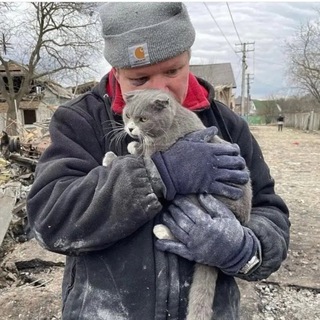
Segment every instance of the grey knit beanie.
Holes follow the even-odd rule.
[[[113,67],[124,68],[129,68],[152,64],[172,58],[190,49],[194,42],[195,38],[195,31],[190,19],[185,5],[181,3],[165,2],[110,2],[100,6],[100,16],[102,23],[102,31],[105,43],[104,55],[106,59]]]

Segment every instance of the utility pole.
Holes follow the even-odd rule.
[[[241,46],[241,51],[237,51],[237,53],[243,52],[242,53],[242,74],[241,93],[241,116],[244,116],[245,97],[245,75],[247,67],[246,60],[246,52],[253,51],[254,51],[254,48],[249,50],[247,46],[256,44],[255,43],[255,42],[248,43],[247,41],[247,43],[235,44]]]
[[[250,109],[250,103],[251,99],[250,92],[250,81],[254,79],[249,77],[253,75],[250,75],[248,72],[247,75],[247,109],[246,107],[247,114],[249,113]]]

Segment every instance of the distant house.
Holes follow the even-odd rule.
[[[251,100],[246,97],[244,99],[244,115],[256,114],[256,109],[255,105],[252,100]],[[235,100],[235,107],[234,111],[238,114],[241,115],[241,104],[242,100],[241,96],[238,96]]]
[[[276,121],[276,119],[281,111],[282,111],[281,106],[273,100],[258,100],[254,99],[252,100],[252,104],[254,107],[254,112],[250,113],[252,120],[251,122],[260,123],[264,123],[268,124]]]
[[[215,91],[215,98],[228,106],[229,106],[233,111],[235,107],[233,91],[232,90],[236,88],[236,84],[231,64],[229,63],[221,63],[217,64],[193,65],[190,65],[190,71],[195,75],[207,81],[214,87]]]
[[[71,91],[64,88],[53,81],[49,80],[36,80],[31,83],[29,87],[29,91],[23,98],[17,107],[18,114],[17,115],[17,119],[23,126],[32,124],[35,122],[41,122],[51,117],[54,111],[58,106],[71,99],[72,95]],[[9,66],[11,74],[14,76],[14,82],[17,90],[19,90],[22,80],[24,72],[23,67],[20,65],[12,62]],[[8,105],[0,91],[0,130],[4,130],[5,126],[6,113],[8,108]],[[6,77],[3,65],[0,65],[0,76],[4,78]]]
[[[98,81],[92,81],[81,84],[67,88],[70,89],[75,96],[79,95],[91,90],[91,89],[99,83]]]

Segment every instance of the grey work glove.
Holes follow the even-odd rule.
[[[218,143],[207,143],[210,139],[216,135],[218,131],[216,127],[210,127],[205,129],[192,133],[179,140],[165,152],[155,152],[151,157],[157,169],[166,188],[166,194],[163,196],[168,200],[173,200],[176,194],[208,193],[217,195],[221,195],[234,200],[241,198],[243,191],[233,184],[243,185],[249,181],[249,173],[245,169],[245,161],[240,155],[240,151],[238,145],[234,144]]]
[[[164,213],[163,220],[164,224],[168,227],[177,240],[157,240],[156,246],[159,250],[166,251],[179,255],[189,260],[208,265],[217,267],[229,274],[237,274],[256,253],[259,247],[259,241],[250,229],[243,227],[230,210],[221,202],[216,199],[211,195],[199,195],[198,198],[201,206],[192,202],[186,197],[178,196],[168,208],[168,213]]]

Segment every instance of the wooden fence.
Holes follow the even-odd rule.
[[[284,125],[287,127],[291,127],[302,130],[309,131],[320,131],[320,113],[312,111],[310,112],[298,113],[282,113],[285,117]],[[253,115],[244,118],[248,121],[248,123],[251,125],[277,124],[277,116]]]
[[[313,111],[309,112],[303,113],[290,113],[284,114],[285,118],[285,126],[288,127],[292,127],[303,130],[310,131],[315,131],[320,130],[320,113],[317,113]]]

